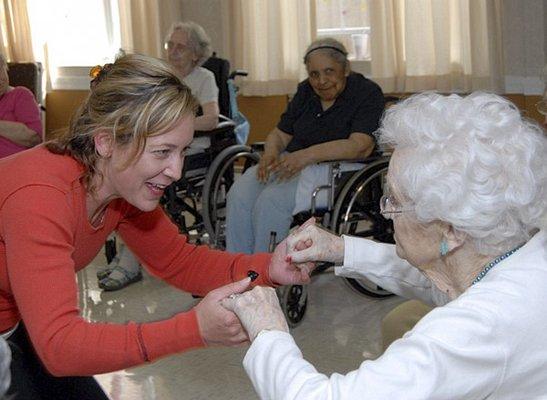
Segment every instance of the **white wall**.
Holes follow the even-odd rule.
[[[547,62],[547,0],[503,0],[503,17],[502,24],[506,93],[522,93],[530,95],[543,93],[542,69]]]
[[[211,38],[213,49],[219,57],[228,58],[225,49],[223,33],[222,0],[181,0],[182,6],[182,19],[194,21],[202,26]]]

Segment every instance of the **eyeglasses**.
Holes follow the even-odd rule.
[[[416,209],[413,207],[405,207],[399,204],[392,195],[383,195],[380,199],[380,212],[384,217],[388,218],[392,218],[395,214],[399,214],[407,212],[411,212]]]
[[[181,53],[188,49],[188,46],[180,43],[175,43],[171,41],[169,41],[164,44],[164,49],[167,50],[171,51],[174,50],[180,53]]]
[[[547,99],[544,99],[535,104],[535,105],[538,112],[545,116],[547,116]]]

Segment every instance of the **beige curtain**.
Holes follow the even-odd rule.
[[[223,0],[222,10],[223,16],[223,31],[226,39],[224,47],[233,67],[248,70],[249,76],[243,80],[241,91],[242,95],[255,96],[281,95],[295,92],[297,83],[305,78],[306,74],[302,59],[305,49],[315,36],[314,0],[280,0],[276,1],[262,0]]]
[[[467,92],[475,90],[503,91],[503,63],[501,41],[501,0],[386,0],[378,1],[372,0],[370,4],[371,16],[371,63],[373,79],[380,84],[385,92],[413,92],[425,90],[437,90],[443,92]]]
[[[181,9],[181,2],[177,0],[119,0],[119,4],[122,48],[129,53],[138,53],[160,58],[164,57],[163,47],[164,37],[172,23],[180,20],[182,14]]]
[[[35,60],[33,52],[29,21],[27,10],[27,4],[26,0],[0,0],[0,49],[9,61],[16,62],[34,62]]]

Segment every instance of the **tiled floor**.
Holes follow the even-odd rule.
[[[365,359],[377,356],[380,351],[380,322],[384,315],[402,301],[395,297],[382,300],[375,300],[356,293],[330,271],[314,278],[309,288],[309,301],[304,321],[291,331],[304,355],[320,371],[326,374],[335,372],[344,373],[354,369]],[[148,400],[251,399],[258,398],[241,365],[246,350],[246,346],[237,348],[209,348],[172,356],[149,365],[97,376],[98,380],[113,400]],[[103,263],[104,258],[101,254],[91,265],[78,275],[81,292],[81,304],[84,315],[87,319],[122,323],[129,321],[151,321],[169,317],[175,313],[190,309],[198,302],[187,294],[177,290],[146,274],[143,280],[117,292],[104,292],[97,287],[96,273],[98,266]]]

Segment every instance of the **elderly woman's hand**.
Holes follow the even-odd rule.
[[[222,301],[222,305],[227,309],[234,312],[239,318],[251,341],[253,341],[262,330],[276,330],[290,332],[284,315],[280,307],[279,301],[275,291],[273,288],[257,286],[253,290],[226,298]]]
[[[280,156],[276,163],[272,165],[272,171],[277,173],[277,179],[282,180],[289,180],[294,176],[299,173],[308,165],[312,163],[312,161],[309,156],[309,153],[305,150],[301,150],[291,153],[286,153]]]
[[[304,263],[316,261],[321,261],[337,263],[342,263],[344,258],[344,240],[340,236],[333,234],[322,228],[312,223],[308,220],[302,227],[290,235],[286,240],[288,261],[294,264]]]
[[[263,183],[267,182],[273,167],[277,163],[278,159],[278,155],[272,154],[264,153],[260,159],[258,164],[257,173],[257,178],[259,182]]]

